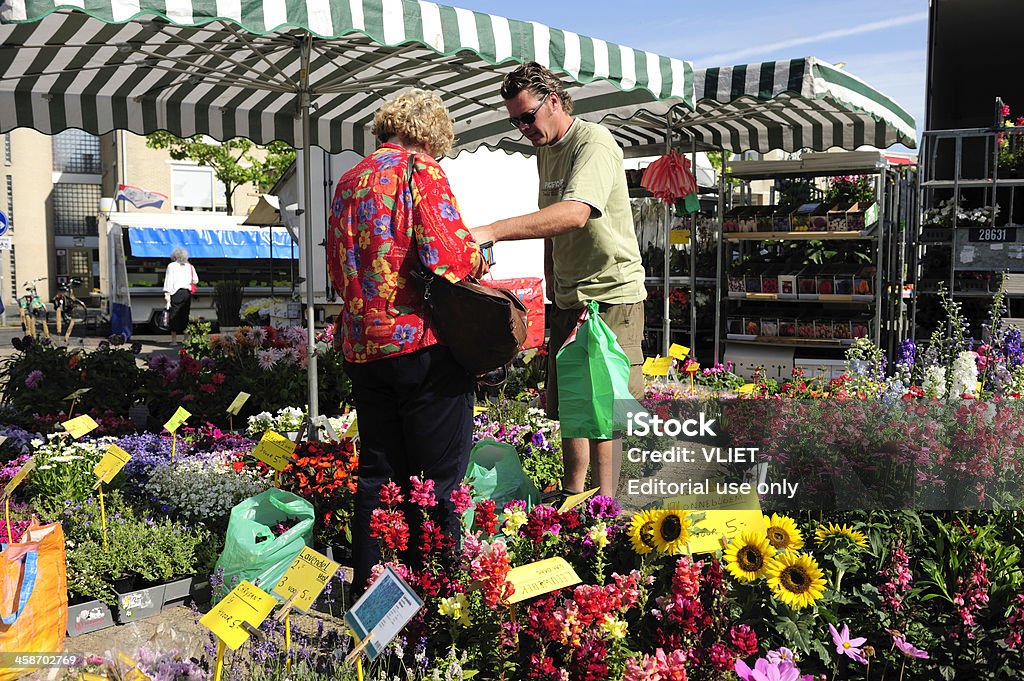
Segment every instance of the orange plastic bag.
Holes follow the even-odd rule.
[[[0,652],[56,653],[62,651],[66,632],[68,611],[67,599],[65,541],[61,523],[46,525],[32,524],[18,543],[3,546],[0,552]],[[0,667],[0,681],[10,681],[28,673],[31,669]]]
[[[527,337],[520,350],[539,348],[544,344],[545,320],[545,308],[543,279],[535,277],[524,277],[522,278],[496,279],[481,279],[479,283],[494,288],[501,288],[509,291],[518,297],[527,309]]]

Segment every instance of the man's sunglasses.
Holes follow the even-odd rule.
[[[546,101],[548,97],[545,97],[533,110],[522,114],[518,117],[512,117],[508,119],[511,126],[517,129],[523,125],[532,126],[536,121],[536,114]]]

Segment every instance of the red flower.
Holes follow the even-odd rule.
[[[216,384],[223,384],[226,379],[225,374],[218,372],[211,375],[211,380]]]
[[[408,548],[409,534],[409,528],[403,513],[399,511],[389,511],[382,509],[376,509],[372,512],[370,524],[370,537],[381,539],[386,547],[399,552],[404,551]]]
[[[492,535],[497,532],[497,518],[495,510],[496,502],[492,499],[484,499],[476,504],[475,517],[475,522],[478,528],[487,535]]]

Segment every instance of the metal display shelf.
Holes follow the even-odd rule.
[[[765,301],[769,302],[796,303],[804,304],[809,303],[828,303],[873,304],[876,300],[875,295],[851,294],[787,294],[765,293],[754,293],[738,291],[729,291],[727,299],[734,300]]]
[[[669,276],[669,282],[671,286],[691,286],[691,277],[687,275],[683,276]],[[703,287],[714,288],[716,285],[716,279],[711,277],[696,277],[696,286]],[[654,276],[649,276],[644,279],[647,286],[655,286],[662,285],[664,281],[664,277]]]
[[[847,348],[853,344],[853,339],[836,340],[770,336],[750,336],[742,334],[728,334],[728,342],[752,345],[768,345],[788,347],[812,347],[832,349]]]
[[[863,240],[876,238],[875,229],[871,228],[861,231],[825,232],[817,231],[761,232],[732,232],[723,234],[723,238],[730,241],[811,240]]]

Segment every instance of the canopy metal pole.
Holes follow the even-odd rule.
[[[671,319],[670,318],[670,266],[671,244],[671,218],[672,206],[669,202],[665,205],[665,231],[663,272],[664,276],[663,285],[664,296],[663,301],[663,319],[661,356],[669,356]],[[670,108],[666,115],[666,128],[665,155],[669,154],[671,150],[672,120],[672,112]]]
[[[312,35],[306,35],[303,40],[300,79],[299,83],[302,137],[303,173],[303,195],[304,237],[302,246],[305,253],[306,298],[308,373],[308,416],[311,421],[316,422],[319,416],[318,393],[318,378],[315,336],[313,245],[311,182],[310,140],[311,130],[310,115],[311,99],[309,89],[309,72]],[[318,440],[318,428],[313,427],[308,429],[307,436],[310,440]]]
[[[699,208],[697,212],[691,214],[690,227],[690,278],[691,282],[690,293],[690,347],[695,356],[696,350],[697,312],[696,308],[697,292],[696,254],[697,244],[697,217],[699,213]],[[694,186],[697,190],[699,201],[699,186],[697,180],[696,139],[692,138],[691,169],[694,180]]]
[[[715,224],[715,233],[717,261],[715,290],[716,296],[714,361],[719,363],[722,359],[721,349],[722,331],[721,315],[723,303],[723,288],[722,284],[723,270],[723,218],[725,206],[725,194],[726,190],[725,173],[727,166],[727,158],[724,146],[719,146],[721,157],[721,166],[719,172],[719,187],[717,213]]]

